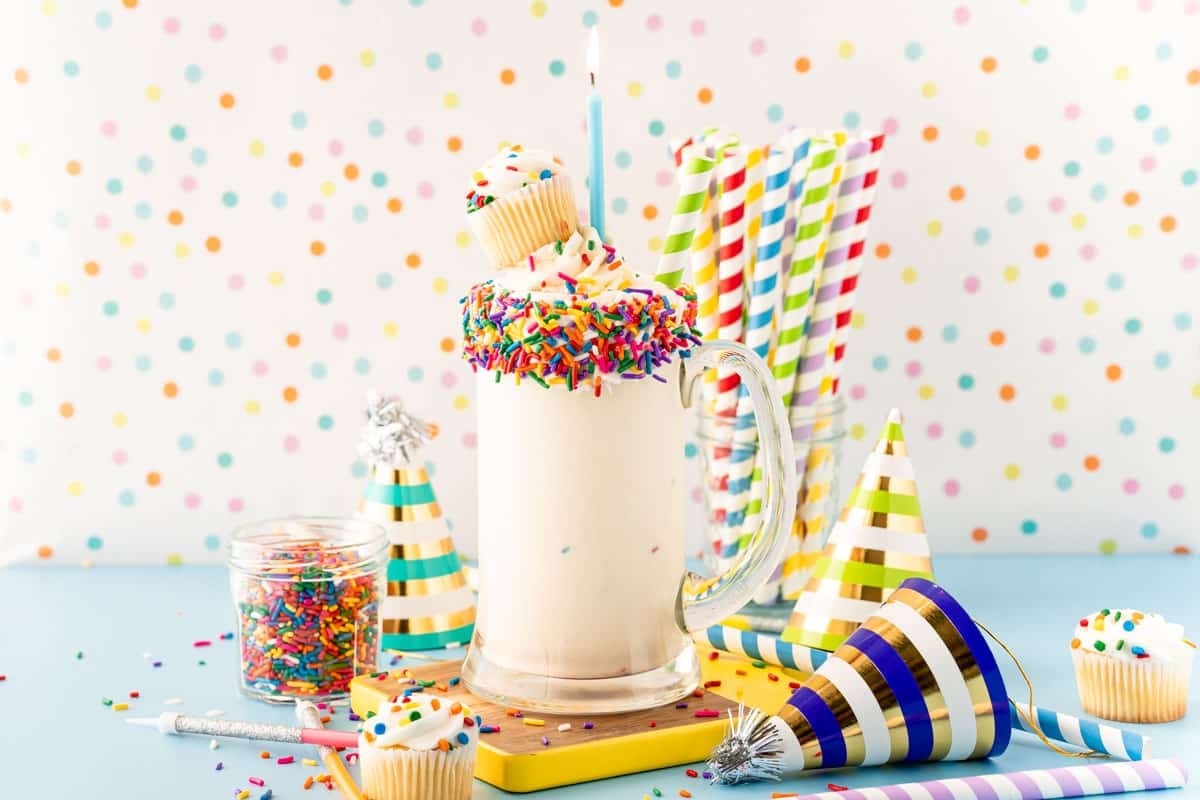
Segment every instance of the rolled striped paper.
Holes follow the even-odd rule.
[[[1021,704],[1018,709],[1035,721],[1047,738],[1131,761],[1140,761],[1151,757],[1151,739],[1132,731],[1036,706],[1032,706],[1032,715],[1028,705]],[[1015,729],[1032,733],[1037,733],[1025,720],[1014,703],[1011,709],[1012,724]]]
[[[776,146],[785,152],[791,154],[792,162],[789,179],[789,209],[786,216],[784,236],[781,249],[781,263],[783,271],[787,270],[790,264],[796,226],[796,212],[808,169],[808,155],[814,135],[810,129],[795,128],[786,132],[778,141]]]
[[[1123,793],[1182,788],[1187,784],[1188,772],[1179,758],[1171,758],[1128,763],[1109,763],[991,774],[797,795],[774,795],[778,797],[793,797],[799,800],[958,800],[1038,800],[1119,794]]]
[[[688,157],[677,172],[679,180],[679,192],[664,242],[656,273],[656,279],[671,288],[676,288],[682,283],[684,268],[688,262],[692,245],[708,191],[711,176],[715,163],[703,153],[694,148],[686,148]]]
[[[776,637],[723,625],[715,625],[692,634],[694,641],[712,648],[776,666],[788,668],[812,674],[829,658],[830,653],[785,642]]]

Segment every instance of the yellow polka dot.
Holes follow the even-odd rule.
[[[1086,316],[1094,315],[1099,309],[1099,303],[1093,299],[1084,300],[1082,307],[1082,311]]]
[[[927,99],[935,97],[937,93],[937,88],[935,83],[931,82],[925,82],[921,88],[921,96]]]
[[[119,428],[125,427],[128,421],[127,415],[123,412],[119,412],[114,413],[111,420],[114,427]]]
[[[848,41],[841,41],[837,47],[837,55],[843,59],[848,59],[852,57],[854,53],[854,46],[852,42]]]
[[[434,278],[432,286],[434,292],[439,295],[448,292],[449,284],[446,278],[439,276]]]
[[[1073,229],[1078,230],[1083,230],[1086,226],[1086,215],[1082,213],[1076,213],[1071,216],[1070,223]]]
[[[1130,68],[1126,65],[1119,65],[1114,71],[1114,79],[1121,81],[1129,80],[1130,76]]]
[[[918,273],[916,269],[910,266],[905,268],[901,271],[900,275],[902,282],[908,285],[914,284],[918,278]]]
[[[16,153],[19,159],[27,159],[31,153],[31,147],[29,143],[25,142],[21,142],[16,145]]]
[[[471,244],[471,237],[469,233],[463,229],[455,233],[455,245],[461,248],[468,248]]]
[[[865,435],[865,426],[860,423],[855,423],[850,426],[848,430],[849,436],[854,440],[862,440]]]
[[[254,400],[249,400],[244,405],[244,409],[247,414],[254,415],[258,414],[261,409],[259,402]]]
[[[281,286],[284,282],[284,274],[278,271],[273,271],[268,274],[267,279],[269,284],[276,287]]]
[[[161,99],[162,93],[161,87],[151,84],[146,87],[145,94],[147,99],[151,102],[157,102]]]
[[[190,252],[190,249],[187,244],[182,242],[176,244],[174,248],[174,253],[176,257],[182,259],[187,258]]]
[[[133,246],[135,242],[135,236],[130,232],[126,231],[120,233],[118,236],[118,242],[121,247],[127,249]]]
[[[135,326],[138,331],[143,334],[148,334],[152,329],[152,323],[149,319],[144,318],[137,320]]]
[[[453,405],[456,410],[463,410],[468,409],[469,401],[466,395],[459,394],[454,397]]]
[[[925,384],[918,387],[918,395],[920,399],[927,400],[932,398],[935,392],[933,386]]]
[[[530,12],[534,17],[539,19],[545,16],[547,9],[547,4],[541,0],[535,0],[530,7]]]
[[[459,99],[457,94],[453,92],[448,92],[443,95],[443,106],[448,109],[458,108],[459,103]]]
[[[1057,411],[1065,411],[1068,406],[1068,400],[1067,396],[1060,394],[1052,396],[1051,403],[1052,408]]]
[[[61,283],[58,283],[55,288],[56,295],[60,297],[69,297],[71,293],[69,285]]]
[[[1193,384],[1191,392],[1193,398],[1200,399],[1200,382]]]
[[[262,157],[265,152],[265,145],[260,139],[251,140],[249,147],[249,151],[252,157]]]
[[[984,147],[990,143],[990,132],[984,128],[976,131],[974,138],[974,142],[977,146]]]
[[[172,552],[166,555],[166,562],[167,566],[179,566],[183,564],[183,558],[181,554]]]
[[[1128,226],[1127,231],[1127,235],[1132,239],[1140,239],[1143,234],[1143,227],[1139,224],[1134,223]]]
[[[367,67],[375,66],[376,58],[374,51],[369,49],[365,49],[359,53],[359,59],[362,66]]]
[[[57,13],[57,4],[56,0],[43,0],[41,7],[42,12],[45,16],[52,17]]]
[[[653,253],[658,253],[661,251],[662,243],[661,237],[657,236],[653,236],[648,239],[647,244],[649,250]]]
[[[511,146],[512,143],[508,140],[502,140],[496,145],[496,150],[499,151],[504,150]]]
[[[386,338],[395,338],[398,334],[399,329],[397,323],[393,321],[384,323],[383,332]]]
[[[336,186],[333,181],[323,181],[320,186],[320,193],[326,197],[332,197],[336,191]]]
[[[643,87],[641,83],[634,80],[627,85],[627,94],[631,97],[640,97],[643,92]]]
[[[865,313],[858,311],[854,311],[851,316],[850,325],[852,329],[859,330],[863,329],[866,324],[866,318]]]
[[[77,497],[83,495],[84,487],[82,482],[76,480],[68,483],[67,490],[70,495]]]
[[[936,237],[940,235],[942,231],[942,223],[937,220],[933,220],[927,223],[926,228],[927,235],[931,237]]]
[[[1020,276],[1020,269],[1014,265],[1007,265],[1003,271],[1003,277],[1006,282],[1014,282],[1018,280]]]
[[[1016,480],[1020,475],[1020,469],[1018,465],[1009,463],[1004,468],[1004,477],[1009,480]]]

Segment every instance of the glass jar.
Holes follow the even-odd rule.
[[[380,635],[380,603],[384,595],[387,542],[382,526],[355,519],[321,518],[287,518],[250,523],[234,530],[229,551],[230,584],[238,620],[237,636],[240,659],[240,691],[249,696],[270,702],[291,702],[297,699],[325,700],[348,696],[351,678],[377,669]]]
[[[799,480],[795,517],[785,556],[769,582],[762,587],[742,616],[758,630],[783,630],[792,602],[802,589],[839,512],[839,476],[842,444],[846,434],[844,399],[834,397],[811,406],[790,408],[789,418]],[[758,443],[751,428],[738,418],[704,413],[700,414],[697,437],[700,452],[706,540],[705,561],[709,570],[722,570],[745,546],[749,531],[755,531],[763,500],[758,461]]]

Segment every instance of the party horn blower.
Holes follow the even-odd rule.
[[[708,764],[717,782],[728,784],[779,777],[786,770],[806,770],[877,765],[886,763],[976,759],[998,755],[1007,748],[1012,730],[1006,690],[998,665],[983,636],[965,610],[944,589],[925,579],[910,578],[805,681],[773,717],[754,710],[731,721],[730,734],[711,754]]]
[[[364,427],[358,453],[372,466],[357,517],[384,525],[390,545],[390,559],[387,566],[387,594],[382,604],[382,648],[396,650],[430,650],[470,641],[475,621],[475,603],[446,522],[442,515],[425,467],[412,462],[429,436],[430,427],[403,410],[397,399],[367,393],[367,423]]]
[[[873,452],[868,455],[859,476],[797,602],[782,638],[786,641],[830,651],[842,644],[907,578],[933,578],[930,551],[921,516],[913,468],[905,443],[900,412],[893,408]]]
[[[165,735],[188,734],[296,744],[309,744],[335,748],[344,747],[357,748],[358,735],[354,732],[331,730],[320,728],[294,727],[280,724],[199,717],[170,712],[164,712],[157,717],[125,719],[128,724],[154,728]]]
[[[1102,764],[1001,773],[823,792],[814,794],[779,794],[773,796],[810,800],[948,800],[1038,800],[1107,795],[1155,790],[1181,788],[1187,784],[1188,774],[1181,760],[1174,758],[1131,763]]]
[[[686,148],[688,152],[687,161],[683,163],[677,172],[680,184],[679,192],[663,246],[656,273],[656,279],[671,288],[676,288],[682,283],[683,275],[708,191],[710,177],[715,165],[714,161],[695,148]]]

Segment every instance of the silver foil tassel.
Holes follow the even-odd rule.
[[[768,716],[758,709],[752,707],[748,712],[743,705],[739,705],[737,718],[729,711],[729,732],[725,739],[714,749],[707,763],[708,770],[713,773],[712,783],[728,785],[761,780],[779,780],[783,767],[783,740]]]
[[[382,395],[371,389],[366,396],[366,412],[367,422],[362,431],[358,451],[359,455],[370,464],[383,464],[400,467],[411,463],[417,452],[430,438],[430,427],[404,410],[397,397]]]

